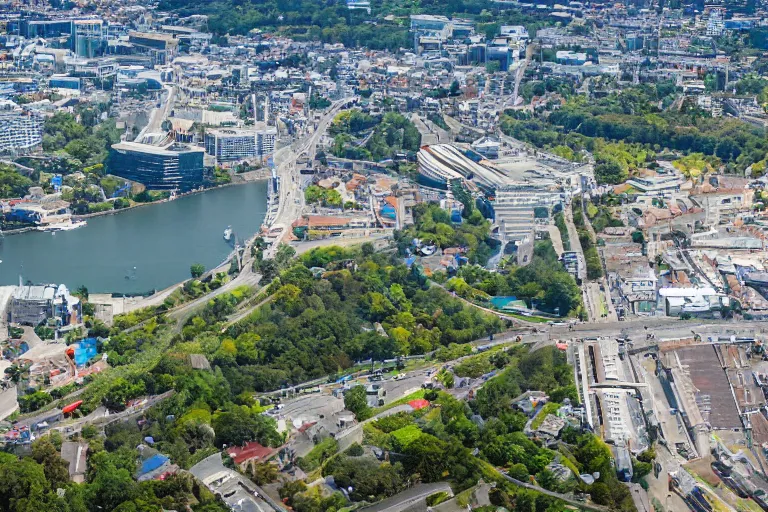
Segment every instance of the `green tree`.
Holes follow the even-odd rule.
[[[20,174],[12,167],[5,164],[0,164],[0,199],[15,198],[22,197],[27,194],[29,187],[33,185],[32,180],[27,177]]]
[[[511,477],[523,482],[527,482],[529,478],[529,474],[528,470],[525,465],[521,463],[517,463],[512,465],[507,472]]]
[[[32,446],[32,458],[43,467],[45,476],[47,480],[53,488],[61,487],[65,487],[69,480],[69,463],[62,459],[57,450],[48,438],[44,437],[35,441]]]
[[[594,171],[598,184],[622,184],[628,177],[628,172],[623,168],[619,162],[614,159],[605,159],[598,162]]]
[[[260,486],[266,485],[276,481],[278,474],[278,469],[276,465],[268,462],[266,463],[254,464],[249,466],[247,472],[248,477],[255,483]]]
[[[448,469],[450,462],[447,457],[448,445],[443,441],[429,434],[423,434],[406,446],[404,465],[410,473],[417,473],[424,482],[434,482],[444,479],[444,472]]]
[[[190,272],[191,276],[193,279],[197,279],[201,277],[205,272],[205,266],[201,264],[197,263],[190,265]]]
[[[217,446],[241,446],[250,441],[256,441],[265,446],[278,446],[281,439],[275,428],[274,420],[264,415],[252,413],[247,407],[233,406],[230,411],[220,413],[214,417],[212,424],[215,434],[215,442]]]
[[[43,467],[31,459],[18,460],[14,457],[9,458],[3,457],[0,461],[0,480],[2,484],[0,488],[0,509],[11,512],[32,512],[36,504],[41,504],[49,487],[49,483],[46,479]]]
[[[88,487],[88,500],[90,510],[115,510],[123,503],[132,500],[136,495],[137,489],[135,485],[131,474],[127,469],[119,468],[108,462],[104,467],[97,471],[95,476]]]
[[[354,413],[358,421],[362,421],[369,418],[372,413],[371,409],[368,405],[367,400],[366,390],[364,386],[358,385],[347,391],[344,395],[344,405],[346,409]]]

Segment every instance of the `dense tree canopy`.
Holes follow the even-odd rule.
[[[32,180],[21,174],[14,168],[5,164],[0,164],[0,199],[22,197],[27,194],[29,187],[33,185]]]
[[[574,96],[563,106],[541,119],[519,119],[517,114],[511,111],[501,118],[501,128],[507,134],[541,147],[567,146],[576,152],[585,149],[594,152],[597,161],[596,176],[602,183],[618,183],[627,178],[627,171],[643,165],[653,153],[665,149],[688,153],[701,153],[706,156],[717,156],[731,171],[742,172],[749,165],[763,160],[768,149],[764,130],[739,120],[730,118],[711,118],[699,109],[663,110],[658,107],[674,95],[675,88],[664,81],[653,85],[642,85],[623,89],[600,99],[587,101],[583,96]],[[747,77],[738,84],[745,90],[752,91],[762,86],[760,79]],[[614,144],[606,144],[606,141],[619,141],[619,148]]]

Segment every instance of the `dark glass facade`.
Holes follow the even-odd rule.
[[[146,148],[138,148],[139,144],[128,146],[128,144],[123,143],[114,145],[110,156],[109,169],[110,173],[123,178],[141,183],[149,189],[158,190],[171,190],[178,189],[181,193],[203,186],[204,165],[203,160],[204,152],[200,150],[194,150],[185,147],[165,150],[150,146]]]

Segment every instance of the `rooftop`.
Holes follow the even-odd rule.
[[[112,145],[112,149],[121,152],[135,152],[153,154],[163,156],[175,156],[182,153],[197,152],[204,153],[204,149],[199,147],[188,145],[178,144],[162,147],[139,143],[123,141],[119,143]]]

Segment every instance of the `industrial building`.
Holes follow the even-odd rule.
[[[36,326],[45,321],[52,318],[57,318],[61,325],[75,325],[82,322],[82,306],[79,298],[70,294],[66,286],[41,285],[39,286],[18,286],[11,299],[9,311],[9,319],[10,323]]]
[[[80,91],[82,86],[80,77],[73,76],[69,76],[62,74],[53,74],[49,80],[49,87],[53,89],[70,91]]]
[[[492,195],[498,187],[502,186],[506,181],[505,175],[482,157],[473,151],[463,150],[451,144],[436,144],[422,147],[417,154],[420,181],[423,185],[440,189],[448,189],[451,182],[458,179],[464,182],[471,182],[482,189],[483,191]]]
[[[628,361],[622,355],[623,350],[613,338],[598,338],[571,345],[572,356],[576,369],[576,380],[579,384],[581,396],[585,399],[586,420],[603,439],[617,446],[626,446],[632,453],[637,454],[648,448],[650,442],[647,427],[647,418],[642,406],[641,391],[642,385],[633,384],[631,372],[626,366]]]
[[[204,175],[204,149],[193,146],[175,143],[163,147],[133,142],[120,142],[112,146],[112,153],[110,157],[110,169],[112,174],[133,181],[141,183],[149,189],[189,191],[203,185]]]
[[[107,44],[107,32],[104,20],[90,16],[79,16],[71,18],[49,19],[35,19],[23,18],[9,22],[8,27],[8,32],[22,36],[28,39],[40,38],[48,40],[60,40],[69,46],[70,50],[80,57],[92,57],[103,54]]]

